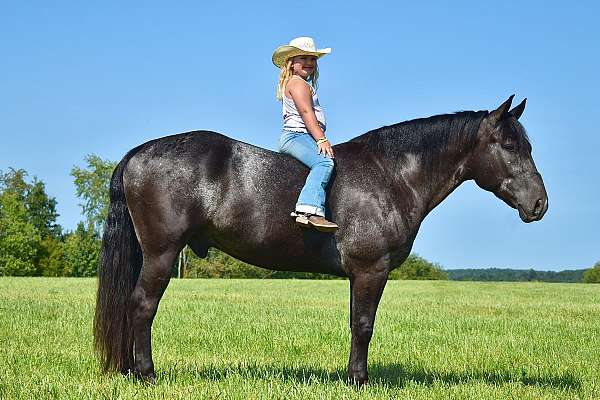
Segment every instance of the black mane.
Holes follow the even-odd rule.
[[[479,126],[483,118],[488,115],[488,111],[462,111],[452,114],[446,114],[406,121],[388,126],[384,126],[366,133],[350,140],[350,142],[358,142],[366,144],[369,148],[375,151],[383,151],[397,160],[408,153],[419,154],[423,156],[427,166],[435,167],[441,151],[456,143],[460,143],[468,150],[472,149],[476,141]]]

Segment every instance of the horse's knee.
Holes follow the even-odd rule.
[[[357,335],[359,340],[364,341],[370,341],[373,333],[373,325],[371,321],[367,318],[359,318],[357,322],[353,323],[353,332]]]

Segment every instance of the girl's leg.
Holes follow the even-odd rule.
[[[325,188],[327,185],[333,169],[334,163],[332,159],[324,155],[318,153],[318,148],[314,140],[310,134],[291,134],[284,132],[281,139],[280,152],[289,154],[300,161],[311,169],[304,186],[300,194],[296,207],[296,211],[323,216],[325,215],[325,201],[326,197]]]

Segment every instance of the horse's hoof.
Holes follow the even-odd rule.
[[[133,374],[134,378],[139,381],[143,383],[150,384],[155,384],[157,379],[156,374],[152,371],[148,373],[142,373],[138,370],[134,368]]]
[[[365,374],[353,374],[348,376],[348,384],[352,386],[361,387],[367,384],[368,382],[368,376]]]

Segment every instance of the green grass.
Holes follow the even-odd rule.
[[[466,399],[599,399],[600,395],[600,285],[523,283],[492,283],[389,281],[380,305],[369,355],[370,384],[361,390],[346,386],[344,379],[349,347],[348,308],[348,281],[230,280],[173,280],[162,301],[153,329],[154,357],[159,381],[154,385],[141,384],[126,376],[101,374],[92,350],[92,323],[96,280],[57,278],[0,278],[0,399],[94,399],[289,398]]]

